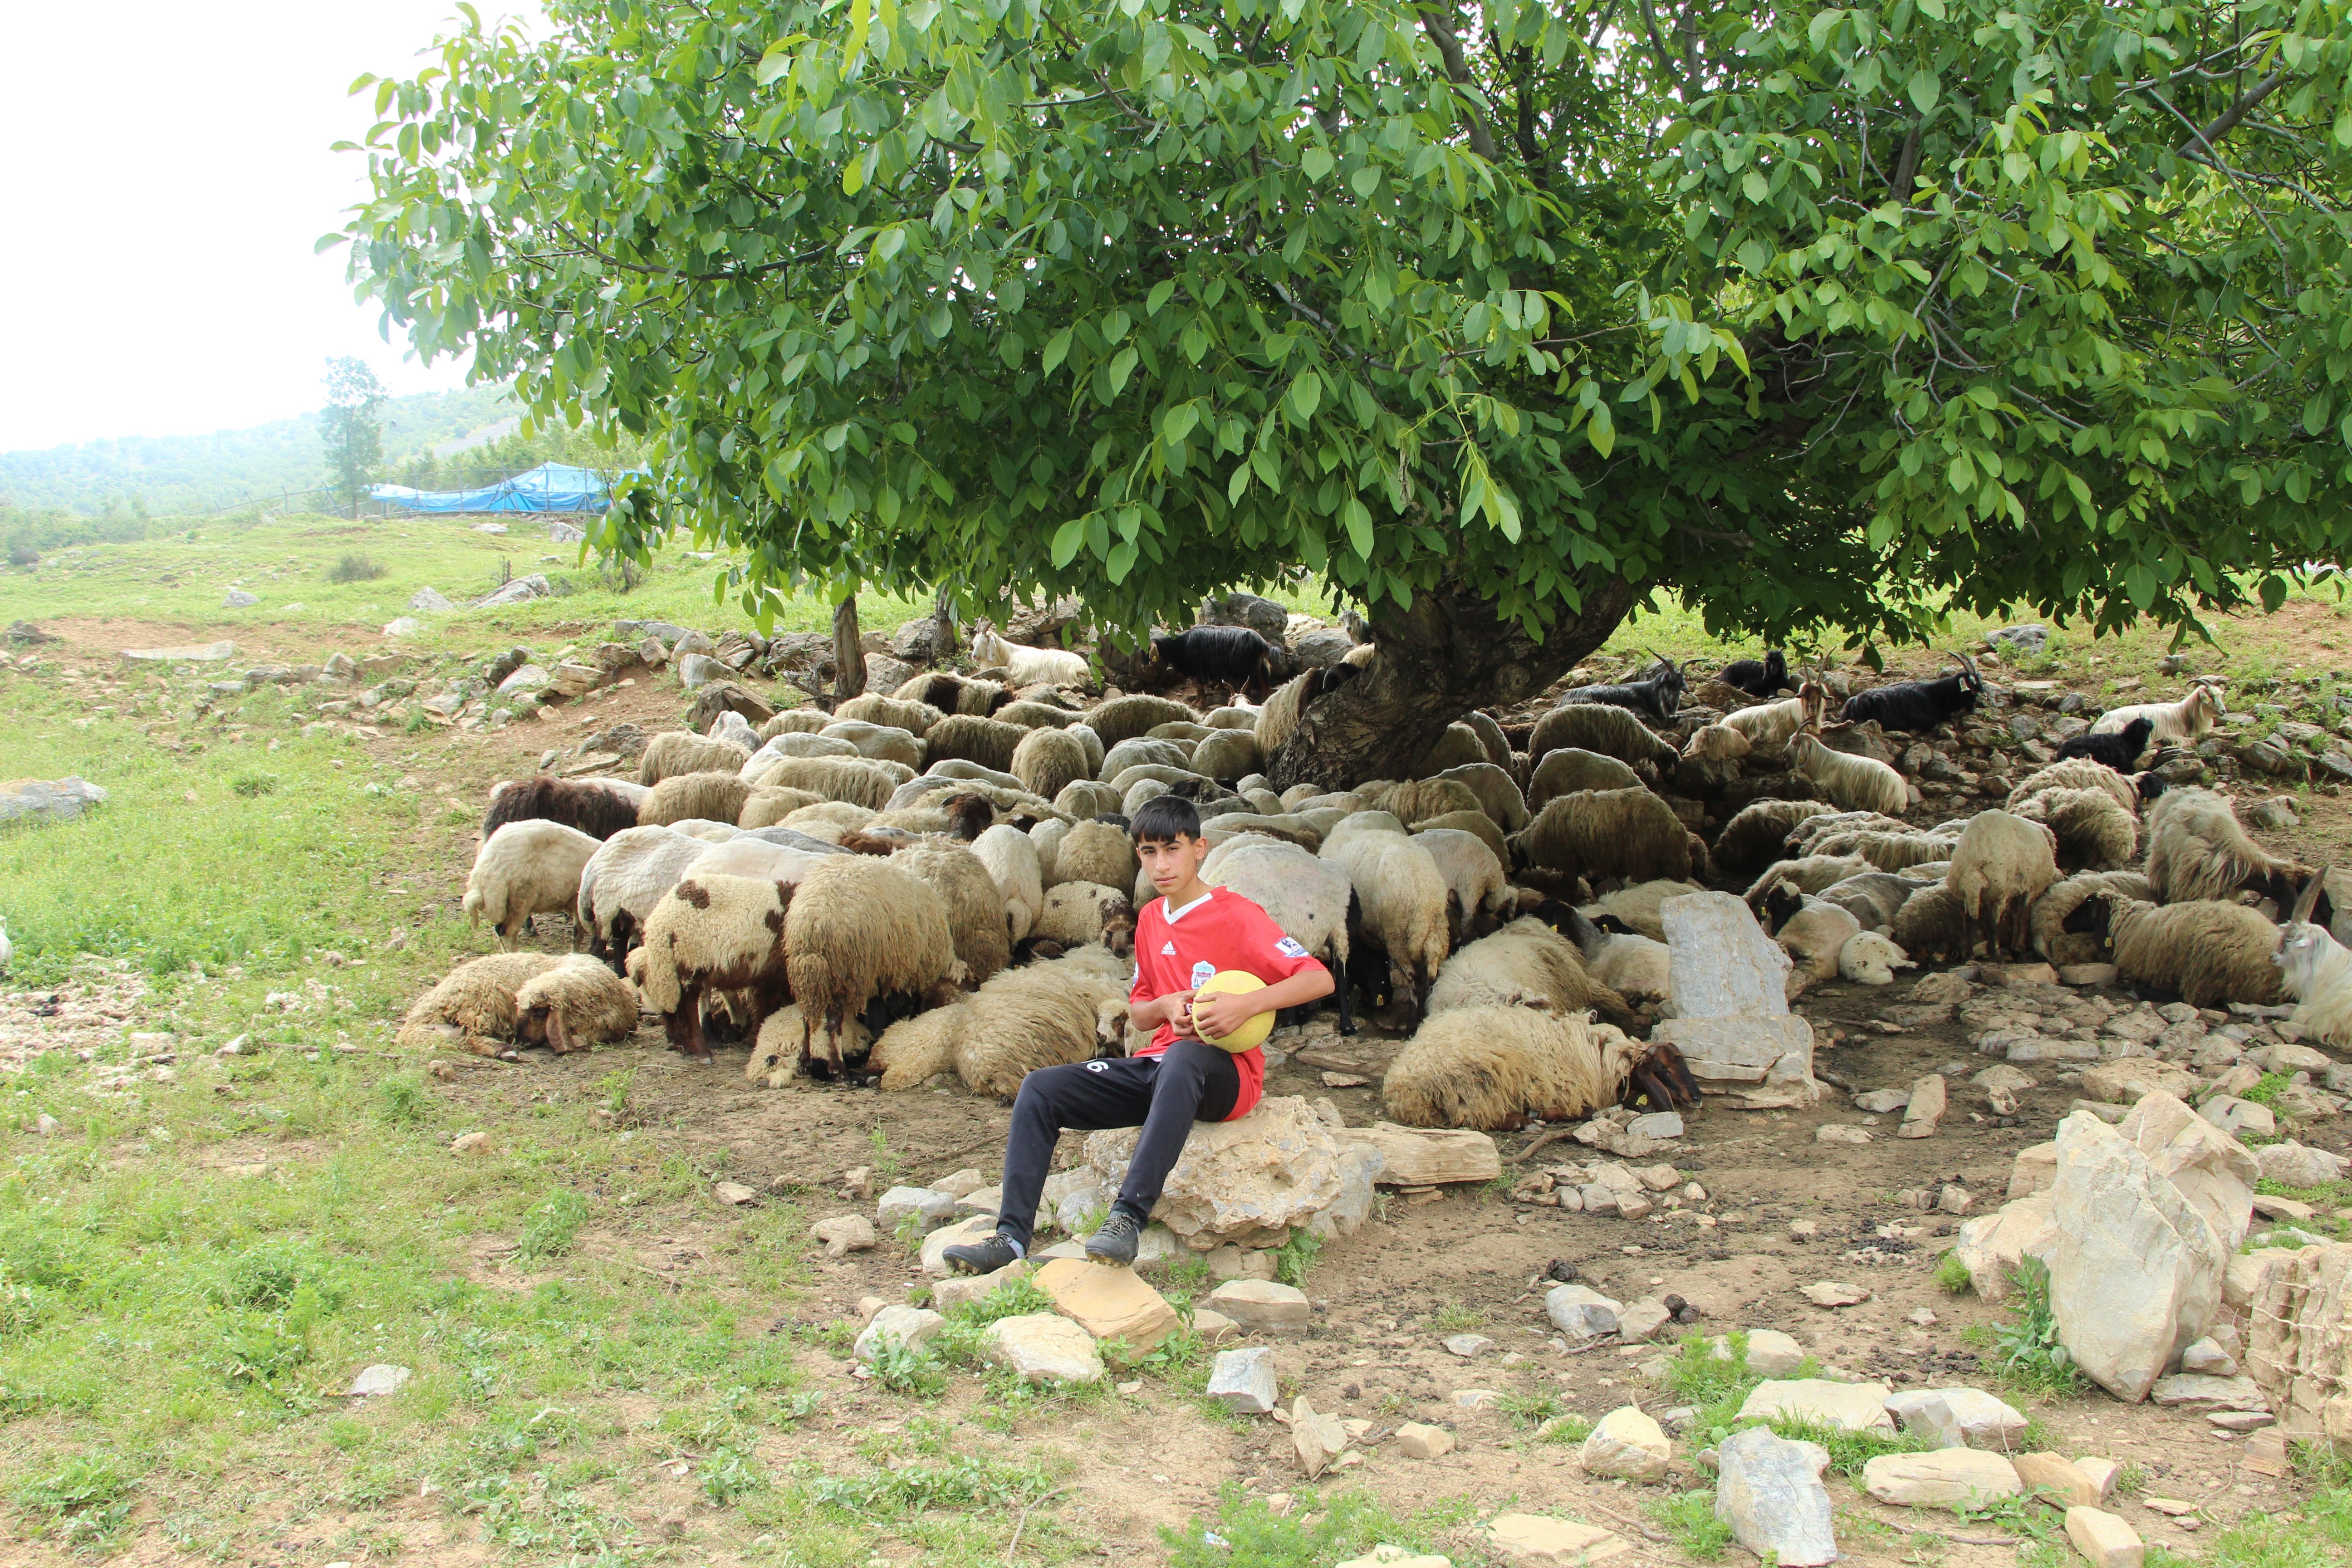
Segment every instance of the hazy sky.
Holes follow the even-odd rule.
[[[320,405],[325,358],[361,355],[396,393],[462,385],[462,369],[444,361],[426,370],[380,336],[377,310],[356,303],[343,278],[345,251],[312,252],[364,188],[364,156],[328,151],[336,139],[362,139],[373,101],[345,95],[362,71],[410,74],[415,54],[455,13],[454,0],[371,0],[365,5],[321,5],[313,0],[230,0],[210,6],[131,0],[105,12],[93,44],[93,15],[58,5],[13,6],[5,27],[11,62],[0,108],[0,205],[10,238],[0,249],[0,450],[40,447],[104,437],[205,432],[289,416]],[[511,0],[480,5],[486,16],[523,8]]]

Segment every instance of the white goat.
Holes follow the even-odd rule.
[[[2310,921],[2317,896],[2328,876],[2324,872],[2308,883],[2284,928],[2273,961],[2280,968],[2283,988],[2296,1000],[2292,1020],[2321,1043],[2342,1049],[2352,1043],[2352,952],[2336,941],[2327,929]]]
[[[1817,785],[1832,803],[1843,810],[1869,810],[1898,818],[1909,806],[1909,785],[1894,767],[1871,758],[1832,751],[1811,732],[1799,731],[1787,743],[1787,753],[1792,766]]]
[[[2213,728],[2224,713],[2218,687],[2200,681],[2178,702],[2139,704],[2108,710],[2092,725],[2089,734],[2121,734],[2133,721],[2145,718],[2154,725],[2149,739],[2152,743],[2200,739]]]
[[[1003,667],[1006,671],[1005,684],[1016,688],[1041,683],[1084,687],[1091,675],[1085,657],[1060,649],[1039,648],[1013,643],[984,626],[974,628],[971,646],[974,659],[981,668]]]

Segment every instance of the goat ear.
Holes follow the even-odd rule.
[[[2297,923],[2308,922],[2315,910],[2317,900],[2333,866],[2323,868],[2314,874],[2302,890],[2294,906],[2289,921]]]

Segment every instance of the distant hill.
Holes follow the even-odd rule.
[[[326,478],[316,413],[243,429],[196,436],[110,439],[41,450],[0,453],[0,497],[26,509],[61,508],[86,513],[139,502],[155,515],[196,514],[320,484]],[[509,421],[517,412],[503,385],[392,397],[385,405],[385,452],[388,468]]]

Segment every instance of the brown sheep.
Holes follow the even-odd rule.
[[[1782,857],[1790,832],[1808,818],[1828,814],[1830,807],[1816,801],[1758,799],[1742,807],[1724,826],[1712,850],[1716,865],[1727,875],[1748,875]]]
[[[926,734],[929,727],[943,716],[940,710],[925,702],[909,701],[871,693],[849,699],[835,710],[834,721],[856,721],[903,730],[919,738]]]
[[[575,956],[528,980],[517,992],[518,1034],[524,1041],[543,1042],[557,1055],[589,1049],[598,1045],[625,1041],[634,1035],[639,1016],[635,988],[600,962]]]
[[[821,1047],[829,1068],[836,1071],[845,1066],[852,1022],[879,997],[909,996],[925,1009],[951,1002],[968,970],[952,948],[947,903],[921,876],[915,848],[885,859],[856,855],[828,857],[800,883],[783,930],[792,996],[803,1014],[802,1065],[813,1067],[812,1041]],[[940,850],[971,862],[987,886],[997,942],[1006,942],[1003,899],[975,857],[959,846],[939,846]]]
[[[929,761],[934,765],[944,760],[968,760],[998,773],[1008,773],[1015,750],[1034,731],[979,716],[958,714],[944,719],[933,725],[925,737]]]
[[[1601,704],[1572,703],[1553,708],[1538,720],[1530,736],[1528,755],[1538,765],[1548,752],[1562,747],[1573,747],[1633,763],[1647,761],[1661,768],[1671,767],[1679,759],[1675,748],[1649,730],[1637,716],[1625,710]]]
[[[926,884],[943,909],[946,938],[973,986],[984,983],[1010,963],[1011,943],[1003,895],[984,864],[965,844],[924,838],[899,848],[889,859],[889,864]]]
[[[1017,744],[1010,759],[1009,771],[1024,788],[1050,802],[1072,782],[1088,778],[1092,772],[1088,755],[1079,738],[1056,728],[1032,728]]]
[[[1181,702],[1146,694],[1133,694],[1100,702],[1085,713],[1082,720],[1108,748],[1129,739],[1145,737],[1157,725],[1180,721],[1198,721],[1199,712]]]
[[[737,819],[737,826],[748,831],[780,825],[790,816],[811,805],[822,804],[825,798],[810,791],[764,785],[755,787],[748,797]]]
[[[868,760],[826,757],[785,759],[763,773],[757,782],[765,787],[800,789],[826,800],[843,802],[877,812],[885,807],[899,784],[895,774],[882,764]]]
[[[1465,784],[1453,780],[1427,778],[1359,791],[1369,808],[1387,811],[1402,825],[1457,811],[1485,809],[1478,795]]]
[[[676,822],[699,819],[732,824],[739,819],[754,786],[731,771],[691,773],[667,777],[656,784],[637,810],[638,826],[665,826]]]
[[[946,714],[986,715],[993,713],[1013,701],[1013,693],[999,682],[943,673],[929,673],[912,677],[893,694],[898,700],[923,702]]]
[[[497,786],[480,830],[485,841],[501,826],[513,821],[538,819],[555,821],[602,840],[637,824],[635,803],[594,781],[571,781],[544,774]]]

